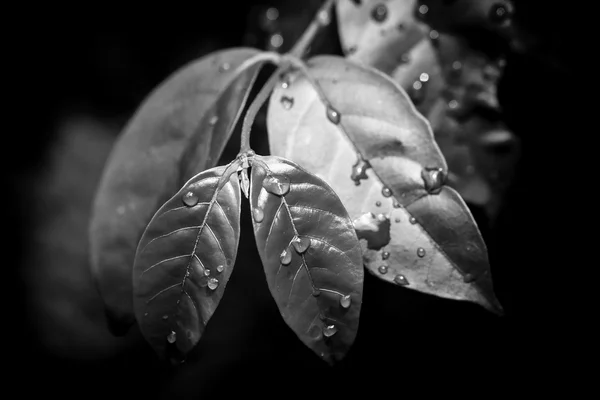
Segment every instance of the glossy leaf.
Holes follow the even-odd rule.
[[[202,172],[191,179],[169,200],[156,212],[141,238],[136,254],[133,272],[134,304],[135,314],[143,335],[159,354],[174,356],[185,355],[197,344],[209,320],[218,306],[233,268],[239,243],[241,195],[237,174],[230,175],[219,189],[218,184],[223,174],[231,174],[232,169],[221,166]]]
[[[486,249],[472,216],[462,200],[452,189],[443,186],[447,167],[427,122],[415,109],[404,91],[388,77],[375,70],[357,65],[337,57],[323,56],[309,60],[309,70],[333,108],[339,112],[339,124],[327,118],[327,109],[312,86],[301,76],[292,76],[287,89],[277,88],[272,95],[267,118],[271,153],[293,160],[330,184],[354,220],[363,249],[365,265],[373,273],[383,279],[420,291],[447,298],[474,301],[496,312],[500,308],[491,286]],[[284,98],[294,98],[294,107],[286,108],[280,101]],[[357,158],[357,149],[365,160]]]
[[[257,157],[252,162],[250,197],[256,242],[264,267],[269,287],[285,321],[304,343],[327,362],[332,363],[343,358],[354,341],[357,332],[362,298],[363,271],[360,245],[350,218],[340,200],[329,185],[292,162],[278,157]]]
[[[185,181],[200,171],[215,165],[227,142],[259,69],[261,62],[246,69],[248,59],[258,54],[257,50],[243,48],[219,51],[193,62],[177,71],[150,94],[129,122],[114,146],[105,168],[94,203],[90,230],[92,271],[98,288],[104,300],[114,333],[123,334],[134,321],[132,307],[131,270],[137,245],[146,226],[158,208],[178,190]]]

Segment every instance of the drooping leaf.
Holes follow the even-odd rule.
[[[308,69],[321,88],[323,96],[330,102],[327,109],[309,82],[297,73],[290,74],[287,88],[277,88],[271,98],[267,119],[271,153],[293,160],[330,184],[354,220],[363,249],[367,269],[381,278],[409,288],[447,298],[474,301],[496,312],[500,307],[492,290],[486,249],[472,215],[457,194],[443,185],[447,171],[446,163],[434,140],[429,124],[416,110],[403,90],[387,76],[373,69],[357,65],[338,57],[320,56],[308,61]],[[332,119],[332,109],[338,117]]]
[[[191,179],[169,200],[156,212],[140,240],[133,269],[133,293],[135,314],[143,335],[158,353],[174,356],[185,355],[196,345],[203,333],[206,325],[220,302],[235,262],[239,241],[241,196],[237,174],[229,175],[232,169],[221,166],[204,171]],[[225,173],[222,188],[218,187],[219,181]]]
[[[354,341],[357,332],[362,298],[363,271],[360,245],[350,218],[340,200],[329,185],[292,162],[278,157],[256,157],[252,161],[250,198],[256,242],[264,267],[269,287],[285,321],[304,343],[327,362],[332,363],[343,358]]]
[[[225,147],[262,62],[247,67],[249,59],[258,54],[258,50],[241,48],[216,52],[181,68],[150,94],[129,122],[114,146],[96,194],[90,228],[90,244],[92,271],[98,288],[104,300],[114,334],[123,334],[134,321],[132,303],[131,273],[136,247],[146,226],[160,205],[172,196],[186,180],[202,170],[214,166]]]

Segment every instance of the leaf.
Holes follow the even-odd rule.
[[[259,54],[257,50],[241,48],[219,51],[195,61],[176,72],[151,93],[132,118],[115,144],[105,168],[94,202],[90,230],[92,272],[106,306],[113,333],[123,335],[134,321],[132,306],[131,271],[137,244],[147,224],[160,205],[172,196],[184,182],[198,172],[215,165],[228,140],[260,67],[260,62],[246,69],[240,66],[253,56]]]
[[[278,157],[262,157],[256,156],[252,162],[250,198],[256,242],[265,271],[269,287],[285,321],[302,341],[318,355],[329,363],[341,360],[354,341],[357,332],[362,298],[363,274],[360,245],[347,212],[332,188],[323,181],[292,162]]]
[[[442,186],[447,169],[444,159],[434,140],[429,124],[415,109],[403,90],[388,77],[376,70],[354,64],[339,57],[321,56],[308,61],[309,71],[330,103],[329,111],[306,79],[296,73],[290,76],[288,88],[277,88],[272,94],[267,119],[271,153],[293,160],[331,185],[354,220],[364,253],[364,260],[368,270],[383,279],[423,292],[447,298],[474,301],[492,310],[501,309],[492,290],[486,250],[477,227],[467,207],[452,189]],[[338,114],[338,120],[327,118],[333,108]],[[286,106],[292,98],[293,107]],[[357,150],[363,155],[357,158]],[[469,282],[462,281],[466,275]]]
[[[237,174],[231,174],[232,170],[222,166],[210,169],[197,175],[190,180],[156,212],[140,240],[133,269],[133,289],[135,314],[143,335],[159,354],[186,354],[197,344],[204,331],[206,325],[218,306],[233,268],[239,243],[241,195]],[[224,185],[219,190],[218,182],[225,173]]]

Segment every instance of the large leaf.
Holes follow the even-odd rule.
[[[264,267],[269,287],[285,321],[303,342],[327,362],[332,363],[343,358],[356,337],[362,298],[363,271],[360,245],[348,213],[330,186],[323,181],[292,162],[278,157],[257,157],[252,162],[250,198],[256,242]]]
[[[387,76],[375,70],[357,65],[338,57],[320,56],[309,61],[308,68],[331,106],[327,109],[315,90],[303,76],[292,75],[286,88],[277,88],[271,98],[267,120],[272,153],[293,160],[329,183],[339,196],[355,223],[363,247],[365,264],[370,271],[383,279],[417,290],[443,297],[476,302],[492,310],[500,310],[493,292],[486,249],[472,216],[461,198],[451,189],[443,186],[447,167],[427,122],[416,110],[403,90]]]
[[[239,241],[241,196],[237,174],[231,175],[218,187],[222,175],[230,173],[225,167],[216,167],[196,175],[182,187],[180,191],[163,205],[153,217],[140,240],[133,270],[134,303],[135,313],[143,335],[158,353],[176,355],[188,353],[198,342],[209,320],[220,302],[235,262]],[[170,343],[178,352],[168,352]]]
[[[94,203],[90,229],[92,272],[107,308],[107,313],[114,333],[121,334],[134,322],[132,308],[131,270],[137,245],[144,229],[157,209],[179,189],[184,182],[198,172],[215,165],[227,142],[261,64],[245,68],[244,63],[259,51],[251,49],[232,49],[214,53],[190,64],[176,72],[150,94],[127,125],[114,147],[105,168]]]

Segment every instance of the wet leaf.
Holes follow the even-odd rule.
[[[233,268],[239,243],[241,195],[237,174],[227,175],[236,170],[221,166],[202,172],[191,179],[169,200],[157,211],[143,234],[136,253],[133,276],[134,311],[142,333],[158,354],[179,357],[187,353],[196,345],[203,333],[206,325],[218,306]],[[225,177],[219,189],[218,183],[224,173]]]
[[[305,344],[326,361],[332,363],[343,358],[354,341],[357,332],[362,298],[363,273],[360,244],[348,214],[341,202],[329,185],[292,162],[278,157],[257,157],[252,162],[250,200],[254,217],[259,211],[260,218],[253,218],[256,242],[265,270],[269,287],[285,321]]]
[[[357,225],[357,233],[363,248],[365,263],[369,271],[385,280],[420,291],[447,298],[474,301],[496,312],[500,308],[491,286],[486,249],[474,220],[465,204],[454,191],[443,185],[447,169],[443,156],[435,143],[428,123],[415,109],[403,90],[388,77],[372,69],[355,65],[338,57],[322,56],[309,60],[309,70],[322,89],[323,94],[341,117],[338,125],[327,119],[327,109],[312,86],[302,76],[295,76],[287,89],[277,88],[272,95],[267,118],[271,150],[273,154],[291,159],[327,182],[335,191]],[[294,106],[288,110],[279,102],[283,95],[294,99]],[[364,166],[362,179],[351,179],[360,166]],[[356,150],[360,151],[364,160],[357,159]]]
[[[107,309],[108,316],[115,334],[123,334],[134,321],[131,296],[131,271],[137,244],[146,226],[160,205],[172,196],[185,181],[200,171],[214,166],[228,141],[239,112],[255,79],[261,63],[246,69],[242,65],[259,52],[252,49],[233,49],[216,52],[193,62],[177,71],[150,94],[129,122],[114,146],[105,168],[95,199],[90,227],[92,272]]]

